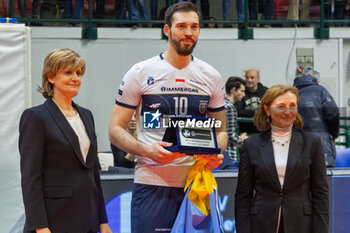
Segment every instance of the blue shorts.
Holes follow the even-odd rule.
[[[131,207],[131,233],[150,233],[154,232],[158,233],[165,232],[170,232],[176,218],[185,194],[184,192],[184,188],[180,188],[139,184],[135,183],[133,189]]]

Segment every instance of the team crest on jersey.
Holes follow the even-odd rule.
[[[154,78],[152,77],[148,77],[147,82],[148,85],[150,85],[154,84]]]
[[[158,109],[156,112],[144,112],[143,115],[143,128],[146,129],[157,129],[161,128],[161,120],[160,116],[162,115],[159,111]]]
[[[199,110],[199,112],[203,114],[203,112],[204,114],[207,108],[208,102],[206,101],[200,101]]]

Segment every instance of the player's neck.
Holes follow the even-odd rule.
[[[170,47],[163,55],[164,59],[169,63],[176,68],[181,69],[187,66],[191,61],[191,55],[185,56],[180,56],[174,49],[170,49]]]

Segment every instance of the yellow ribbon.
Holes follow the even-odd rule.
[[[198,208],[206,215],[208,215],[210,211],[209,198],[209,194],[214,191],[214,187],[217,188],[217,184],[215,178],[212,173],[211,170],[205,167],[208,161],[198,156],[195,157],[196,161],[192,166],[189,171],[188,176],[186,183],[185,190],[186,190],[192,182],[191,190],[190,188],[188,195],[188,199],[192,201],[196,206]]]

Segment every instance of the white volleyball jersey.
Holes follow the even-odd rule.
[[[193,57],[189,65],[184,68],[180,69],[174,67],[163,58],[162,54],[159,55],[134,65],[125,75],[120,86],[115,103],[122,106],[135,109],[137,114],[137,138],[142,142],[148,144],[152,144],[163,139],[165,129],[162,124],[162,119],[167,117],[176,116],[185,116],[206,117],[206,111],[219,111],[224,110],[225,99],[224,101],[225,92],[221,76],[213,67],[197,58]],[[187,156],[173,161],[167,164],[159,164],[149,158],[138,156],[138,161],[135,171],[135,183],[174,187],[184,187],[186,181],[188,169],[193,163],[192,156]]]

